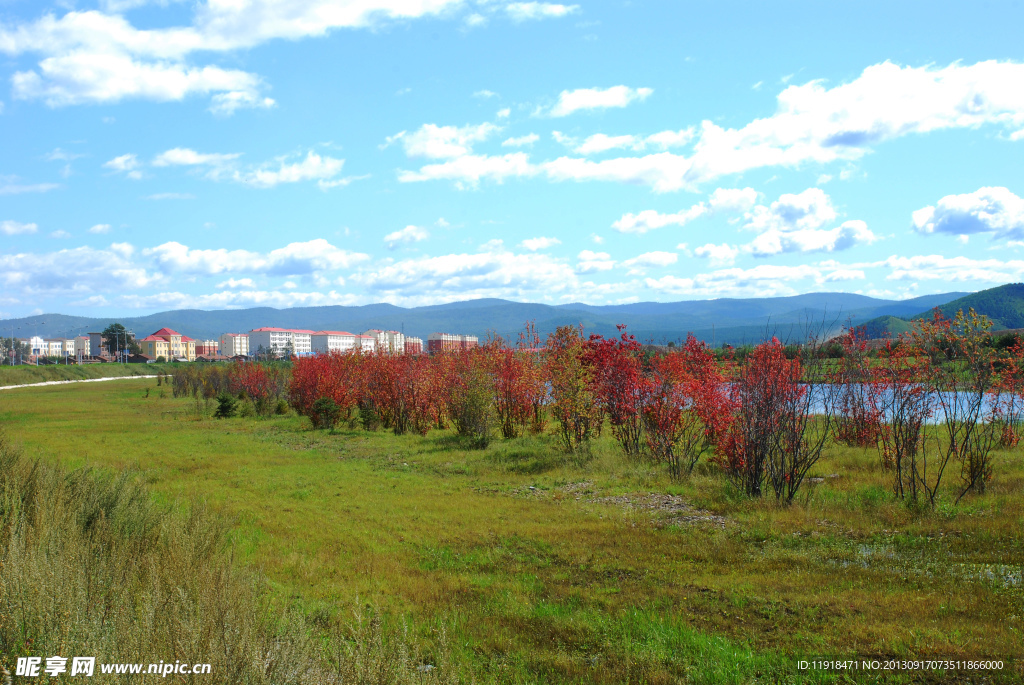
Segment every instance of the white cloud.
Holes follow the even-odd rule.
[[[511,113],[511,109],[506,107],[497,111],[496,116],[500,119],[507,119]]]
[[[545,254],[516,254],[497,244],[484,251],[472,254],[453,254],[402,260],[352,275],[350,281],[362,284],[377,301],[383,296],[391,301],[399,300],[407,303],[449,301],[481,297],[498,297],[527,300],[547,299],[553,295],[571,290],[576,284],[575,274],[566,264]]]
[[[577,255],[576,273],[590,273],[610,270],[615,267],[616,261],[612,260],[610,254],[603,252],[595,252],[588,250],[583,250]]]
[[[196,6],[191,25],[152,29],[137,29],[123,15],[98,11],[70,11],[59,18],[49,13],[32,22],[0,26],[0,51],[13,55],[34,52],[43,55],[37,69],[17,72],[12,79],[16,98],[41,98],[52,106],[94,102],[115,102],[132,96],[160,101],[179,100],[196,93],[212,96],[212,111],[227,115],[239,107],[267,107],[274,101],[260,94],[263,87],[259,77],[242,71],[189,63],[189,56],[249,48],[277,38],[294,39],[324,35],[334,28],[369,28],[386,21],[435,16],[461,5],[460,0],[368,0],[340,3],[335,0],[311,0],[299,3],[268,0],[245,2],[214,0]],[[137,6],[141,0],[122,0],[109,7]]]
[[[662,251],[653,251],[645,253],[633,258],[622,261],[623,266],[631,268],[644,268],[665,267],[678,262],[678,255],[674,253]]]
[[[530,133],[530,134],[518,137],[509,138],[502,142],[502,147],[518,147],[531,146],[541,138],[536,133]]]
[[[388,245],[388,249],[395,249],[399,243],[406,243],[419,242],[429,238],[429,232],[423,228],[413,225],[409,225],[404,228],[385,235],[384,240]]]
[[[650,135],[645,140],[645,144],[666,149],[673,147],[681,147],[686,145],[693,140],[695,133],[693,127],[675,131],[669,130]]]
[[[579,5],[568,5],[539,2],[514,2],[506,5],[504,9],[509,16],[515,21],[521,21],[551,18],[559,18],[579,11]]]
[[[292,281],[285,281],[287,282],[283,283],[281,287],[287,289],[294,289],[298,287],[298,286],[299,285]]]
[[[89,228],[88,232],[92,234],[107,234],[111,232],[112,228],[110,224],[96,224]]]
[[[984,187],[972,193],[945,196],[939,200],[935,206],[929,206],[913,212],[912,223],[915,230],[923,234],[942,233],[966,237],[972,234],[987,233],[994,239],[1024,240],[1024,199],[1003,187]]]
[[[176,166],[193,166],[200,165],[223,166],[240,157],[242,153],[230,153],[226,154],[212,153],[200,153],[188,148],[174,148],[161,153],[153,160],[152,164],[157,167]]]
[[[785,231],[774,229],[769,230],[755,238],[749,246],[750,251],[756,256],[769,256],[787,252],[810,252],[825,251],[829,252],[843,250],[859,245],[871,244],[879,239],[867,227],[865,222],[858,220],[850,220],[833,229],[828,230],[818,229],[808,229],[792,231]]]
[[[920,281],[969,282],[977,281],[993,283],[1003,283],[1019,281],[1024,273],[1024,261],[1020,260],[1003,261],[996,259],[979,260],[966,257],[947,257],[940,255],[902,256],[893,255],[883,262],[871,266],[886,266],[891,268],[887,280]]]
[[[756,201],[758,193],[753,188],[733,189],[718,188],[710,195],[707,204],[702,202],[673,214],[663,214],[653,210],[645,210],[637,214],[627,213],[613,223],[612,228],[618,232],[640,234],[669,225],[682,226],[711,212],[726,211],[741,211],[750,208]]]
[[[499,96],[498,93],[485,89],[473,92],[473,97],[487,99]]]
[[[234,171],[230,176],[235,181],[258,188],[270,188],[283,183],[294,183],[306,181],[318,181],[318,186],[323,189],[347,184],[355,178],[336,179],[344,164],[344,160],[319,155],[310,150],[304,160],[290,164],[279,158],[277,165],[267,164],[257,168],[245,171]]]
[[[654,92],[649,88],[631,88],[620,84],[606,89],[594,88],[587,88],[561,92],[557,103],[546,113],[551,117],[564,117],[579,111],[612,108],[622,108],[635,101],[643,101]]]
[[[34,223],[25,223],[9,220],[0,221],[0,233],[7,235],[32,234],[37,232],[38,226]]]
[[[744,227],[760,233],[745,249],[757,256],[768,256],[789,252],[837,251],[875,242],[878,238],[862,220],[850,220],[833,229],[822,228],[836,220],[837,214],[828,195],[818,188],[810,188],[798,194],[784,194],[769,206],[759,205],[746,213]]]
[[[465,155],[442,163],[426,165],[418,171],[399,170],[398,178],[400,182],[414,182],[432,180],[454,180],[457,187],[476,187],[482,178],[501,183],[507,178],[532,176],[539,172],[529,161],[529,157],[524,153],[518,152],[499,156],[477,155]]]
[[[635,214],[627,213],[613,223],[612,228],[621,233],[643,234],[649,231],[671,225],[682,226],[706,214],[708,210],[702,202],[689,208],[673,214],[663,214],[653,210],[645,210]]]
[[[171,242],[143,250],[142,254],[153,259],[160,269],[168,273],[183,273],[201,275],[212,275],[224,273],[251,272],[264,275],[293,276],[307,275],[322,271],[331,271],[352,266],[369,259],[368,255],[346,251],[332,245],[323,239],[315,239],[307,242],[293,243],[265,254],[244,250],[213,249],[209,250],[191,249],[177,242]]]
[[[59,188],[60,184],[47,183],[31,184],[4,183],[0,187],[0,196],[20,194],[37,192],[42,193]]]
[[[162,200],[191,200],[196,198],[193,194],[185,193],[166,192],[164,193],[158,193],[147,196],[146,199],[159,201]]]
[[[387,139],[387,143],[398,141],[402,143],[407,156],[440,159],[454,158],[470,154],[474,143],[484,141],[491,135],[501,130],[499,126],[487,122],[477,125],[468,125],[461,127],[425,124],[418,130],[412,133],[401,132]]]
[[[733,264],[740,251],[736,246],[732,246],[726,243],[719,245],[710,243],[703,246],[695,248],[694,253],[696,256],[709,259],[712,265],[729,265]]]
[[[853,81],[827,89],[821,80],[787,87],[778,95],[776,113],[736,129],[725,129],[706,119],[697,130],[690,156],[665,151],[638,156],[615,157],[598,161],[567,156],[519,168],[518,176],[544,175],[551,181],[601,181],[647,185],[658,193],[697,189],[700,185],[727,175],[768,167],[798,167],[805,164],[850,163],[862,157],[876,143],[913,134],[952,128],[975,128],[987,124],[1017,130],[1024,124],[1024,63],[989,61],[967,66],[955,63],[947,67],[901,67],[889,62],[869,67]],[[565,114],[593,107],[627,105],[634,90],[620,86],[609,90],[587,89],[563,92],[559,102],[549,113]],[[472,165],[448,167],[445,174],[408,174],[405,180],[426,180],[436,177],[459,181],[458,169],[470,170],[490,164],[487,157],[478,157]],[[575,139],[553,131],[555,140],[574,148]],[[847,168],[840,172],[840,178],[849,178],[853,172]]]
[[[643,149],[643,141],[632,135],[610,136],[601,133],[587,137],[583,143],[576,147],[574,151],[580,154],[592,154],[604,152],[613,149],[626,148]]]
[[[70,296],[87,297],[103,292],[144,289],[151,287],[158,279],[130,261],[123,253],[112,249],[94,249],[87,246],[47,253],[10,254],[0,255],[0,286],[7,292],[18,292],[27,302],[39,297],[50,296],[60,297],[63,302]]]
[[[63,230],[55,230],[50,235],[51,238],[60,239],[64,239],[72,237],[71,234]]]
[[[104,163],[102,166],[115,172],[125,173],[130,178],[137,180],[142,179],[142,173],[140,170],[141,164],[138,159],[136,154],[129,153],[114,158]]]
[[[520,246],[532,252],[549,248],[561,244],[560,240],[556,238],[542,237],[535,238],[527,239],[521,242]]]
[[[244,288],[255,289],[257,286],[254,280],[250,278],[241,278],[239,279],[231,278],[216,285],[217,288],[226,288],[233,289]]]

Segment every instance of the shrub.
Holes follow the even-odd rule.
[[[226,392],[222,392],[216,397],[218,405],[215,411],[214,416],[218,418],[230,418],[235,416],[238,411],[238,400],[233,396]]]
[[[312,410],[309,415],[314,427],[328,430],[333,429],[341,415],[341,409],[331,397],[322,397],[313,403]]]

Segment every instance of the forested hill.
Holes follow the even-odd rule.
[[[1024,284],[1016,283],[1001,286],[957,297],[945,303],[933,305],[910,317],[903,317],[896,315],[884,315],[863,323],[868,337],[875,338],[898,335],[911,329],[914,321],[931,319],[934,308],[938,307],[946,317],[953,318],[960,309],[966,312],[972,308],[979,314],[987,316],[993,323],[993,330],[1014,329],[1024,328]]]
[[[756,342],[773,335],[788,340],[802,339],[810,328],[836,330],[849,322],[859,324],[881,316],[910,317],[966,295],[960,292],[896,301],[845,293],[812,293],[790,297],[700,300],[666,303],[648,302],[601,306],[574,303],[557,306],[492,299],[475,300],[415,308],[378,304],[356,307],[332,306],[282,309],[264,308],[213,311],[197,310],[177,310],[142,316],[91,318],[50,313],[16,320],[0,321],[0,335],[66,337],[99,330],[116,320],[141,338],[165,326],[197,339],[217,338],[224,332],[244,332],[263,326],[359,332],[372,328],[393,329],[424,338],[432,332],[465,333],[484,337],[493,332],[514,341],[526,321],[533,321],[542,337],[561,325],[583,325],[588,333],[616,334],[616,324],[623,324],[642,341],[660,342],[684,339],[690,331],[707,342],[737,344]]]

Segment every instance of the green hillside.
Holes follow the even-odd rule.
[[[993,322],[993,330],[1024,328],[1024,283],[1013,283],[981,291],[950,301],[940,307],[946,317],[953,318],[959,310],[967,311],[972,307],[977,313],[987,315]],[[932,314],[931,310],[914,317],[916,319],[930,318]]]
[[[959,310],[967,311],[972,308],[979,314],[987,316],[993,323],[993,330],[1024,328],[1024,283],[1015,283],[997,287],[962,296],[942,304],[936,304],[946,317],[953,318]],[[911,329],[913,321],[932,319],[934,309],[930,308],[910,317],[902,318],[898,316],[884,315],[869,320],[862,324],[869,338],[894,337]]]

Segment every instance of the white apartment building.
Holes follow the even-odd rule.
[[[346,352],[354,350],[357,345],[357,336],[351,333],[340,331],[317,331],[311,335],[311,347],[313,353]]]
[[[287,329],[271,327],[254,329],[248,333],[250,351],[256,354],[262,346],[264,351],[280,354],[290,348],[293,353],[298,356],[309,355],[312,351],[311,337],[316,331],[301,329]]]
[[[220,336],[219,342],[220,344],[220,353],[225,356],[232,357],[240,355],[248,356],[249,352],[249,335],[238,333],[227,333]]]
[[[32,337],[24,341],[28,346],[30,350],[30,354],[33,356],[46,356],[48,353],[48,343],[41,336],[32,336]]]
[[[376,346],[377,340],[375,336],[367,335],[360,335],[355,336],[358,349],[364,352],[374,352],[377,348]]]
[[[403,333],[391,330],[387,331],[379,329],[371,329],[364,332],[363,335],[375,338],[377,350],[403,354],[405,350],[405,337]]]
[[[62,357],[66,354],[70,356],[74,354],[74,340],[56,339],[44,339],[43,346],[42,356]]]

